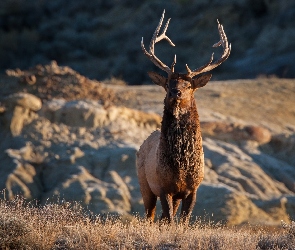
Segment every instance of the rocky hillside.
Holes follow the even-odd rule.
[[[173,48],[166,43],[159,44],[156,49],[157,55],[169,66],[172,62],[174,54],[177,54],[176,71],[185,71],[185,62],[193,68],[197,68],[207,62],[214,51],[218,57],[221,49],[213,49],[212,45],[219,40],[216,19],[223,24],[229,40],[232,44],[232,52],[230,57],[214,74],[215,79],[253,78],[259,75],[276,75],[280,77],[294,78],[295,41],[295,2],[288,0],[228,0],[224,1],[184,0],[150,0],[146,1],[126,0],[113,0],[105,1],[91,0],[87,1],[73,0],[69,2],[61,0],[46,0],[42,1],[26,0],[1,0],[0,5],[0,69],[17,68],[24,69],[40,63],[46,64],[55,59],[60,65],[68,65],[79,72],[88,77],[101,80],[113,76],[124,79],[131,84],[141,84],[148,81],[146,73],[147,68],[152,69],[152,65],[142,53],[140,43],[142,36],[147,46],[163,10],[166,9],[166,18],[172,18],[167,34],[177,46]]]
[[[65,200],[78,201],[94,213],[99,214],[107,213],[122,214],[128,217],[133,214],[143,215],[143,206],[135,169],[135,153],[146,137],[155,129],[160,127],[163,105],[164,91],[158,86],[126,86],[110,85],[90,80],[68,67],[61,67],[54,62],[47,65],[39,65],[29,70],[7,70],[7,76],[0,76],[0,190],[6,189],[1,195],[9,199],[21,194],[29,200],[35,199],[38,205]],[[196,95],[204,140],[205,160],[205,179],[198,191],[198,199],[193,215],[205,220],[226,221],[228,225],[237,225],[245,223],[258,224],[277,224],[282,220],[295,219],[295,160],[294,156],[295,144],[295,80],[282,80],[275,78],[261,78],[254,80],[240,80],[220,82],[211,82],[204,88],[199,90]]]

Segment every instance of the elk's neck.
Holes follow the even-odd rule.
[[[202,142],[199,119],[195,100],[193,98],[185,108],[180,106],[170,106],[164,105],[164,111],[161,130],[161,136],[160,145],[162,157],[162,164],[177,173],[182,170],[192,170],[198,163],[201,154],[203,153],[202,148]]]

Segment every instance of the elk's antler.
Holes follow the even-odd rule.
[[[158,58],[156,57],[154,49],[156,43],[164,39],[168,41],[171,46],[175,46],[168,36],[165,34],[167,30],[170,20],[170,18],[168,19],[161,35],[158,36],[160,30],[162,25],[165,13],[164,9],[162,16],[156,29],[151,40],[149,48],[149,52],[144,48],[143,37],[141,41],[141,46],[144,53],[155,65],[166,72],[170,75],[174,72],[174,67],[176,63],[176,54],[174,60],[170,68],[166,65]],[[218,25],[218,29],[220,37],[220,41],[214,44],[213,47],[217,47],[222,45],[223,49],[223,53],[221,57],[217,60],[213,62],[214,53],[213,52],[210,61],[206,64],[192,71],[186,63],[187,72],[186,76],[191,77],[191,78],[199,74],[210,71],[217,67],[229,57],[231,50],[231,44],[228,44],[228,41],[222,25],[221,25],[217,19]]]
[[[213,52],[209,62],[201,67],[192,71],[190,69],[186,63],[187,75],[187,76],[191,77],[191,78],[199,74],[210,71],[218,66],[228,58],[230,54],[231,50],[231,44],[228,44],[227,36],[226,35],[224,31],[223,27],[219,22],[217,19],[218,25],[218,29],[220,37],[220,41],[214,44],[213,47],[217,47],[221,45],[222,45],[223,49],[223,53],[221,57],[217,60],[212,63],[214,54]]]
[[[141,46],[144,53],[156,66],[165,71],[169,74],[168,75],[172,74],[174,71],[174,67],[176,63],[176,54],[172,64],[171,69],[166,65],[158,58],[156,56],[154,51],[154,47],[156,43],[164,39],[166,39],[169,43],[171,46],[175,46],[168,36],[165,34],[167,30],[170,21],[170,17],[168,20],[161,35],[159,36],[158,36],[164,17],[165,11],[164,9],[162,16],[156,29],[151,40],[149,48],[149,52],[145,49],[143,41],[143,39],[142,37]]]

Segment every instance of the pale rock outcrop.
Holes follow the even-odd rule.
[[[205,156],[210,159],[211,164],[211,169],[218,175],[217,180],[241,192],[247,193],[248,196],[254,199],[259,199],[266,200],[270,197],[277,197],[283,194],[288,194],[292,193],[284,184],[278,181],[274,180],[265,172],[263,168],[254,161],[251,156],[250,156],[238,147],[233,144],[220,141],[217,141],[207,138],[203,141]],[[278,167],[275,171],[279,171]],[[207,177],[205,175],[205,182]]]
[[[270,142],[262,147],[262,151],[290,164],[291,165],[295,165],[295,153],[294,155],[295,149],[295,136],[294,132],[289,134],[281,134],[273,136]]]
[[[114,179],[114,183],[110,183],[102,181],[92,176],[84,167],[80,166],[77,173],[74,174],[63,182],[59,184],[50,191],[45,193],[42,197],[41,203],[44,204],[48,202],[55,202],[59,200],[76,201],[83,205],[88,207],[91,211],[97,214],[106,213],[114,213],[124,214],[130,212],[131,209],[130,204],[130,194],[126,185],[121,178],[116,172],[109,172],[110,178]]]
[[[90,100],[85,100],[71,101],[67,102],[63,99],[54,99],[44,103],[39,115],[42,115],[54,123],[63,123],[70,126],[83,127],[94,127],[96,128],[107,127],[112,133],[123,128],[133,126],[149,129],[153,129],[160,125],[161,118],[159,115],[152,113],[147,113],[137,110],[130,109],[125,107],[121,107],[111,106],[107,108],[97,102]]]
[[[105,124],[107,117],[107,113],[105,109],[101,105],[94,101],[88,100],[82,100],[66,102],[65,100],[61,99],[55,99],[45,103],[41,111],[42,115],[48,119],[52,122],[57,123],[63,123],[70,126],[83,127],[101,127]]]
[[[295,196],[293,195],[288,195],[290,196],[286,196],[287,200],[286,205],[285,203],[286,209],[286,211],[288,215],[289,215],[291,220],[295,221]]]
[[[267,213],[260,209],[243,193],[235,190],[223,184],[203,184],[198,191],[198,195],[199,201],[197,201],[193,214],[202,219],[207,221],[216,222],[226,223],[228,225],[237,225],[250,222],[254,224],[258,224],[262,222],[267,223],[279,223],[270,217]]]
[[[295,194],[288,188],[282,180],[276,180],[276,173],[279,177],[281,172],[289,171],[292,175],[291,169],[282,164],[278,164],[278,161],[270,156],[259,151],[258,142],[249,142],[244,145],[239,147],[234,144],[205,138],[203,142],[205,155],[205,178],[203,183],[198,191],[198,201],[192,215],[208,220],[218,222],[225,222],[229,225],[234,225],[246,223],[257,224],[279,224],[281,219],[287,221],[291,218],[295,218],[293,207],[294,202],[291,197]],[[263,158],[268,159],[267,164],[262,164],[256,161]],[[272,168],[272,174],[266,169]]]
[[[20,149],[8,149],[0,156],[1,168],[1,173],[0,177],[1,189],[5,188],[4,192],[6,197],[10,199],[14,198],[16,195],[21,194],[26,198],[30,200],[40,198],[43,190],[41,180],[39,175],[40,171],[37,166],[43,160],[42,156],[35,153],[33,149],[32,145],[28,144]]]
[[[277,182],[281,183],[288,189],[292,192],[295,192],[295,175],[294,166],[293,166],[289,164],[285,161],[279,159],[262,151],[251,143],[247,143],[249,144],[245,144],[243,148],[246,154],[247,154],[252,158],[255,163],[259,165],[264,172],[272,178],[273,182]]]
[[[24,125],[29,124],[36,116],[35,112],[41,109],[42,105],[40,98],[28,93],[18,93],[10,95],[4,101],[6,108],[5,113],[4,111],[6,127],[8,127],[12,135],[16,136],[20,135]]]

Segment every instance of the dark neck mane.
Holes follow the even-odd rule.
[[[198,160],[202,151],[200,126],[198,114],[195,100],[192,98],[190,105],[186,108],[179,108],[176,103],[172,110],[165,105],[162,123],[160,147],[162,151],[161,164],[169,171],[171,171],[176,174],[179,174],[184,171],[194,172],[194,168],[198,165]]]

